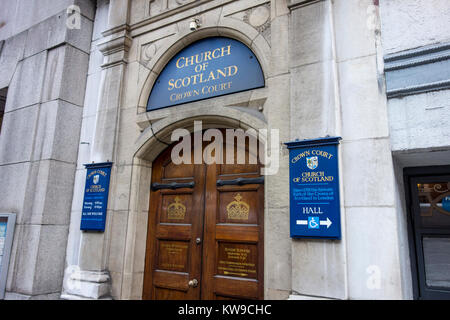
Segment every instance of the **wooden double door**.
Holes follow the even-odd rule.
[[[263,299],[263,286],[264,264],[263,251],[264,180],[260,173],[260,165],[248,163],[248,148],[246,148],[246,164],[174,164],[171,160],[172,145],[153,162],[150,202],[143,298],[160,300],[175,299],[195,300],[200,299]]]

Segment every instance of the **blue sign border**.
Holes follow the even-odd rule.
[[[173,106],[249,90],[265,87],[265,78],[260,64],[256,56],[249,47],[237,40],[226,37],[209,37],[198,40],[184,48],[171,59],[158,76],[148,97],[146,112]],[[193,59],[189,59],[198,55],[198,60],[208,60],[200,63]],[[213,91],[203,89],[214,87]],[[203,58],[208,51],[208,59]],[[189,83],[186,87],[181,85]],[[179,87],[173,87],[178,83]],[[216,58],[212,58],[215,54]]]
[[[312,238],[341,240],[340,202],[339,181],[338,148],[341,137],[326,137],[323,138],[289,142],[285,143],[289,150],[290,192],[290,234],[292,238]]]
[[[82,211],[81,218],[80,230],[87,231],[89,230],[94,231],[104,231],[105,228],[110,179],[112,164],[110,161],[105,163],[89,164],[84,165],[87,170],[86,174],[86,178]],[[100,174],[98,176],[96,182],[93,175],[97,170]],[[95,191],[96,188],[100,191]]]

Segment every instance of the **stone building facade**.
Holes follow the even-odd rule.
[[[447,297],[450,280],[449,271],[440,265],[450,262],[450,247],[446,239],[448,228],[446,205],[442,197],[428,205],[440,207],[439,236],[419,226],[414,213],[428,203],[415,206],[413,181],[418,177],[439,177],[426,183],[449,183],[450,159],[449,97],[450,79],[450,3],[446,0],[107,0],[10,1],[1,0],[0,25],[0,82],[2,122],[0,136],[0,212],[17,214],[4,299],[143,299],[147,267],[150,217],[152,172],[159,156],[172,143],[171,134],[176,129],[194,130],[194,121],[202,121],[204,128],[279,129],[280,146],[271,146],[273,152],[279,152],[278,174],[265,176],[262,218],[264,227],[258,237],[265,244],[258,268],[262,271],[262,297],[266,299],[406,299]],[[157,78],[174,55],[199,40],[210,37],[232,38],[246,45],[258,59],[264,75],[264,87],[147,112],[147,101]],[[290,237],[289,178],[289,154],[283,142],[326,137],[342,137],[339,149],[341,240],[294,239]],[[86,173],[85,164],[112,162],[105,232],[80,231]],[[193,21],[197,23],[197,30],[190,28]]]

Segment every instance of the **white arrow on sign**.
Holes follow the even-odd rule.
[[[326,221],[320,221],[320,225],[325,225],[327,226],[327,230],[331,225],[332,224],[331,220],[329,220],[328,216]]]
[[[325,225],[327,226],[327,230],[331,225],[332,224],[331,219],[330,221],[328,217],[327,217],[326,221],[320,221],[320,225]],[[308,221],[306,220],[297,220],[296,223],[298,225],[308,225]]]

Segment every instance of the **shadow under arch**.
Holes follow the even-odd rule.
[[[233,108],[226,109],[215,106],[211,106],[208,110],[201,109],[180,111],[175,118],[171,117],[167,117],[157,122],[153,125],[148,127],[140,136],[135,145],[135,151],[134,158],[138,158],[147,161],[152,162],[166,147],[172,143],[171,136],[174,129],[186,129],[192,133],[194,129],[194,121],[201,121],[204,129],[215,128],[231,128],[247,130],[250,129],[258,130],[267,128],[267,124],[263,118],[257,114],[253,114]]]

